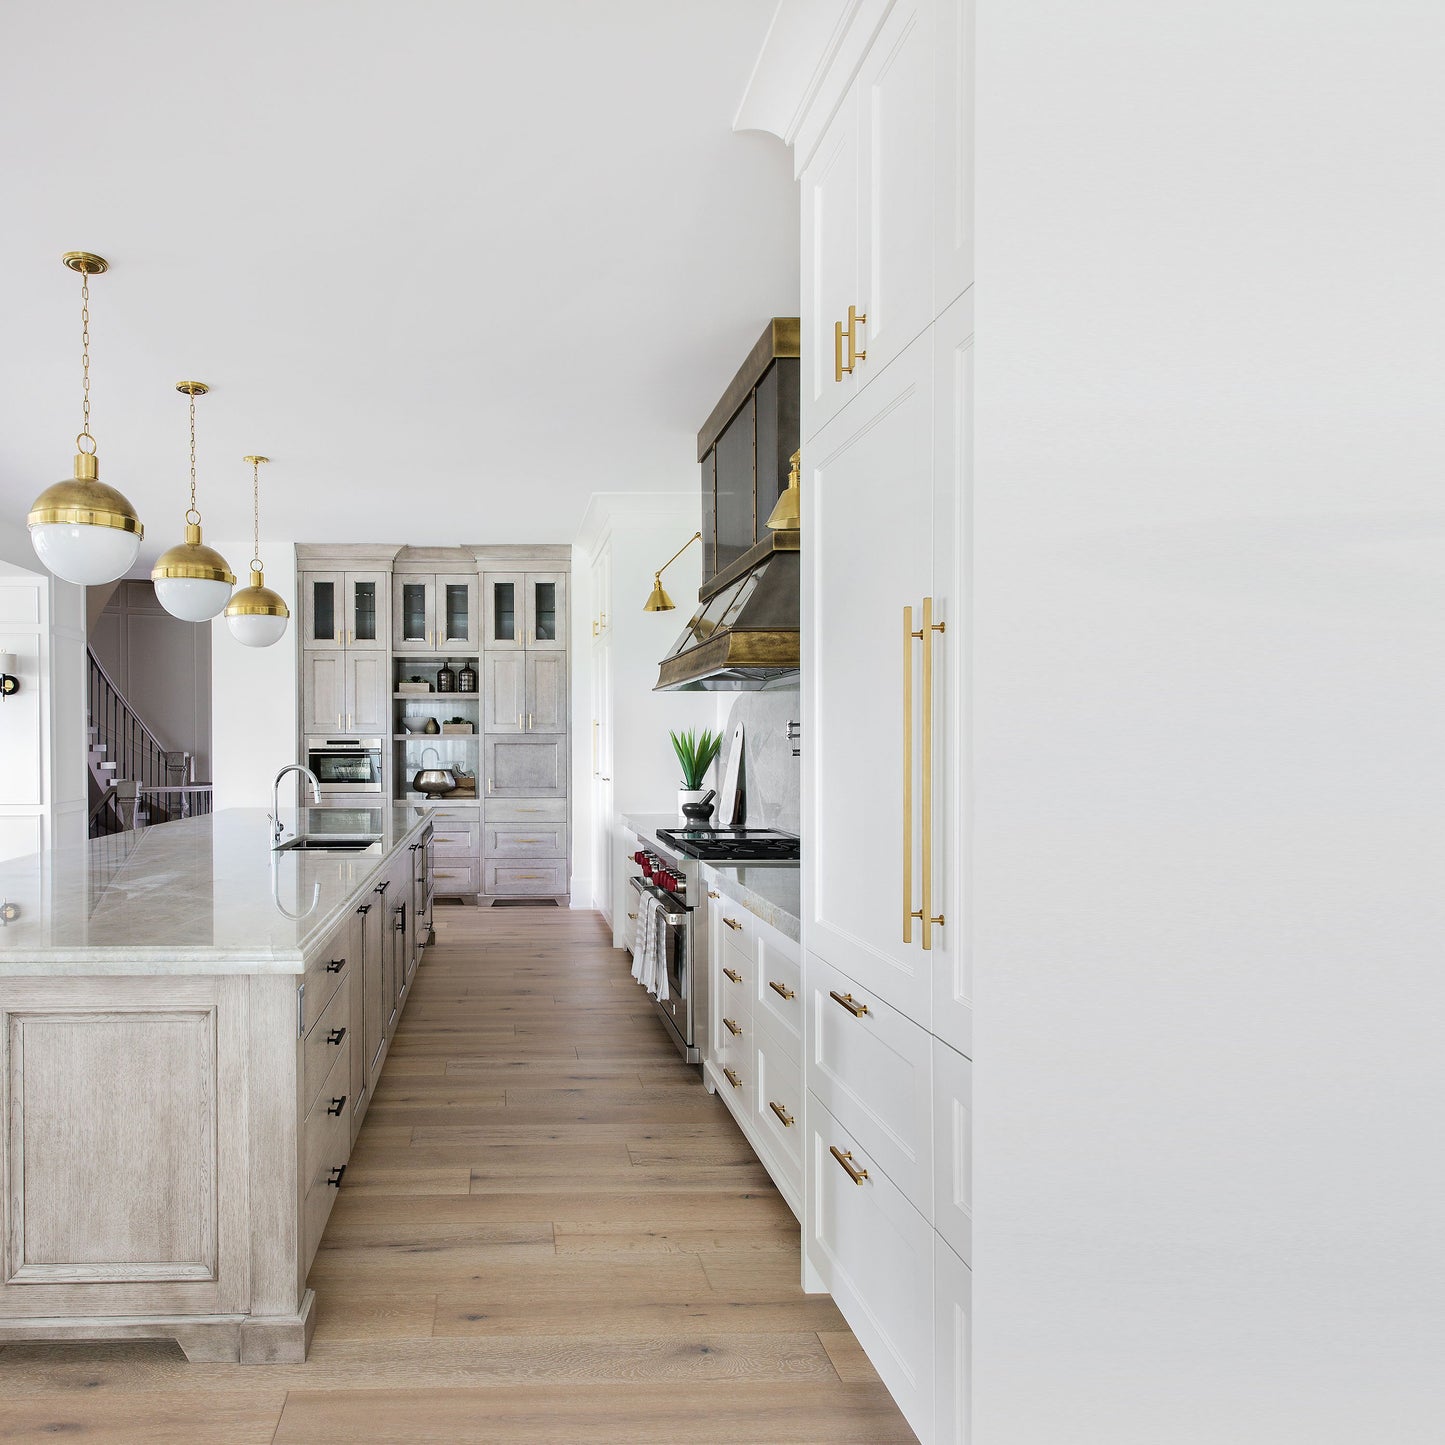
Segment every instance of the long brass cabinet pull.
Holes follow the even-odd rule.
[[[791,1127],[794,1123],[794,1117],[788,1113],[782,1105],[776,1102],[769,1101],[769,1107],[781,1121],[784,1127]]]
[[[848,1011],[855,1017],[862,1017],[870,1012],[867,1004],[855,1000],[850,992],[843,994],[830,990],[830,997]]]
[[[944,925],[944,915],[932,913],[933,790],[932,785],[933,723],[933,634],[946,632],[946,623],[933,621],[933,597],[925,596],[922,603],[920,628],[913,629],[913,607],[904,607],[903,806],[903,941],[911,944],[913,919],[921,922],[921,947],[931,951],[933,925]],[[921,789],[920,812],[921,854],[921,907],[912,909],[913,885],[913,795],[912,644],[915,639],[922,643],[920,713]]]
[[[861,1186],[869,1177],[867,1168],[858,1168],[852,1161],[851,1151],[841,1151],[835,1146],[830,1146],[830,1151],[833,1156],[849,1176],[855,1185]]]
[[[737,1074],[729,1067],[724,1067],[723,1071],[728,1081],[732,1087],[737,1088],[741,1087],[741,1081]]]
[[[791,1000],[796,996],[794,991],[787,987],[784,983],[777,981],[769,981],[769,987],[781,996],[784,1000]]]
[[[729,1018],[724,1017],[723,1021],[729,1032],[736,1036],[741,1036],[742,1032],[741,1028],[736,1022]]]
[[[835,382],[841,382],[845,371],[843,363],[843,337],[844,331],[842,322],[838,320],[835,324]]]
[[[734,984],[742,984],[742,976],[730,968],[724,966],[723,972]]]
[[[725,916],[722,921],[730,930],[739,931],[742,926],[740,922],[736,920]]]

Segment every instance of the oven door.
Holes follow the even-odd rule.
[[[628,880],[635,891],[656,897],[664,906],[658,921],[660,950],[666,973],[669,997],[665,1000],[652,999],[674,1039],[687,1062],[699,1062],[700,1055],[695,1045],[693,1000],[694,961],[693,938],[693,912],[673,896],[655,888],[641,877],[633,876]]]
[[[381,792],[383,788],[380,741],[371,741],[310,740],[308,747],[308,765],[317,778],[323,793],[342,793]]]

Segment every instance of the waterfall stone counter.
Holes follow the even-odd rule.
[[[308,809],[287,817],[294,831],[341,830],[375,839],[359,852],[272,851],[270,822],[260,810],[226,811],[0,863],[0,1085],[4,1094],[3,1260],[0,1264],[0,1340],[176,1338],[189,1358],[264,1363],[304,1360],[314,1320],[314,1297],[304,1281],[429,934],[428,810],[392,806],[360,810]]]

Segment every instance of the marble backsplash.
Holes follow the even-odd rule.
[[[800,758],[792,755],[795,744],[787,740],[787,723],[800,720],[800,697],[797,688],[738,693],[722,729],[724,741],[715,776],[719,787],[727,769],[733,730],[738,722],[745,723],[744,755],[748,826],[772,827],[795,833],[800,832]]]

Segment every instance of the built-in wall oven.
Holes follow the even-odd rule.
[[[383,747],[381,738],[339,738],[311,737],[307,740],[307,764],[318,780],[322,793],[381,793],[383,789],[382,759]]]

